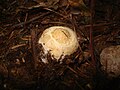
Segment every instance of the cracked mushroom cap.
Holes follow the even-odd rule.
[[[102,65],[101,69],[105,71],[108,75],[110,77],[118,77],[120,74],[120,45],[116,45],[118,46],[113,46],[103,49],[100,55],[100,61]]]
[[[40,45],[41,43],[44,49],[44,53],[48,52],[49,51],[51,55],[52,55],[58,60],[62,55],[62,57],[66,55],[70,55],[76,51],[79,45],[76,34],[73,30],[67,27],[59,26],[54,26],[50,27],[44,30],[38,42]]]

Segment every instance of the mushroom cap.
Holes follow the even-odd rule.
[[[77,36],[75,32],[71,29],[67,27],[59,26],[54,26],[50,27],[44,30],[38,42],[38,43],[42,44],[42,45],[44,49],[44,53],[48,52],[49,51],[51,55],[53,55],[55,59],[56,57],[57,61],[61,56],[70,55],[76,51],[79,45],[77,38]]]
[[[105,71],[108,75],[110,77],[116,77],[120,75],[120,45],[116,45],[118,46],[111,46],[107,48],[103,49],[100,55],[100,61],[102,65],[101,69]]]

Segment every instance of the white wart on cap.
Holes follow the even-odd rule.
[[[103,49],[100,55],[100,61],[102,65],[101,69],[107,73],[108,75],[108,77],[118,77],[120,74],[120,45],[116,45],[118,46],[111,46],[107,48]]]
[[[38,42],[40,45],[41,43],[44,49],[44,53],[47,54],[45,53],[49,51],[51,55],[53,55],[55,59],[58,59],[56,60],[60,59],[61,55],[62,57],[62,58],[66,55],[70,55],[74,53],[77,49],[79,45],[76,34],[73,30],[67,27],[59,26],[54,26],[50,27],[44,30]]]

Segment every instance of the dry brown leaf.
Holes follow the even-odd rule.
[[[68,0],[69,4],[74,7],[79,7],[83,6],[86,7],[86,6],[83,1],[84,0]]]

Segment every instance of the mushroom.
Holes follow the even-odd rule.
[[[101,67],[102,70],[106,72],[104,73],[107,73],[108,77],[118,77],[120,74],[120,45],[116,45],[118,46],[111,46],[107,48],[103,49],[100,55],[100,61],[102,66]]]
[[[54,57],[57,61],[61,58],[62,60],[64,57],[64,56],[73,54],[77,49],[79,45],[77,38],[77,36],[75,32],[71,29],[67,27],[61,26],[54,26],[50,27],[44,30],[40,38],[39,39],[38,43],[42,45],[44,50],[44,52],[46,55],[49,51],[52,57],[53,55],[52,59]],[[46,60],[43,60],[44,63],[47,63]]]

